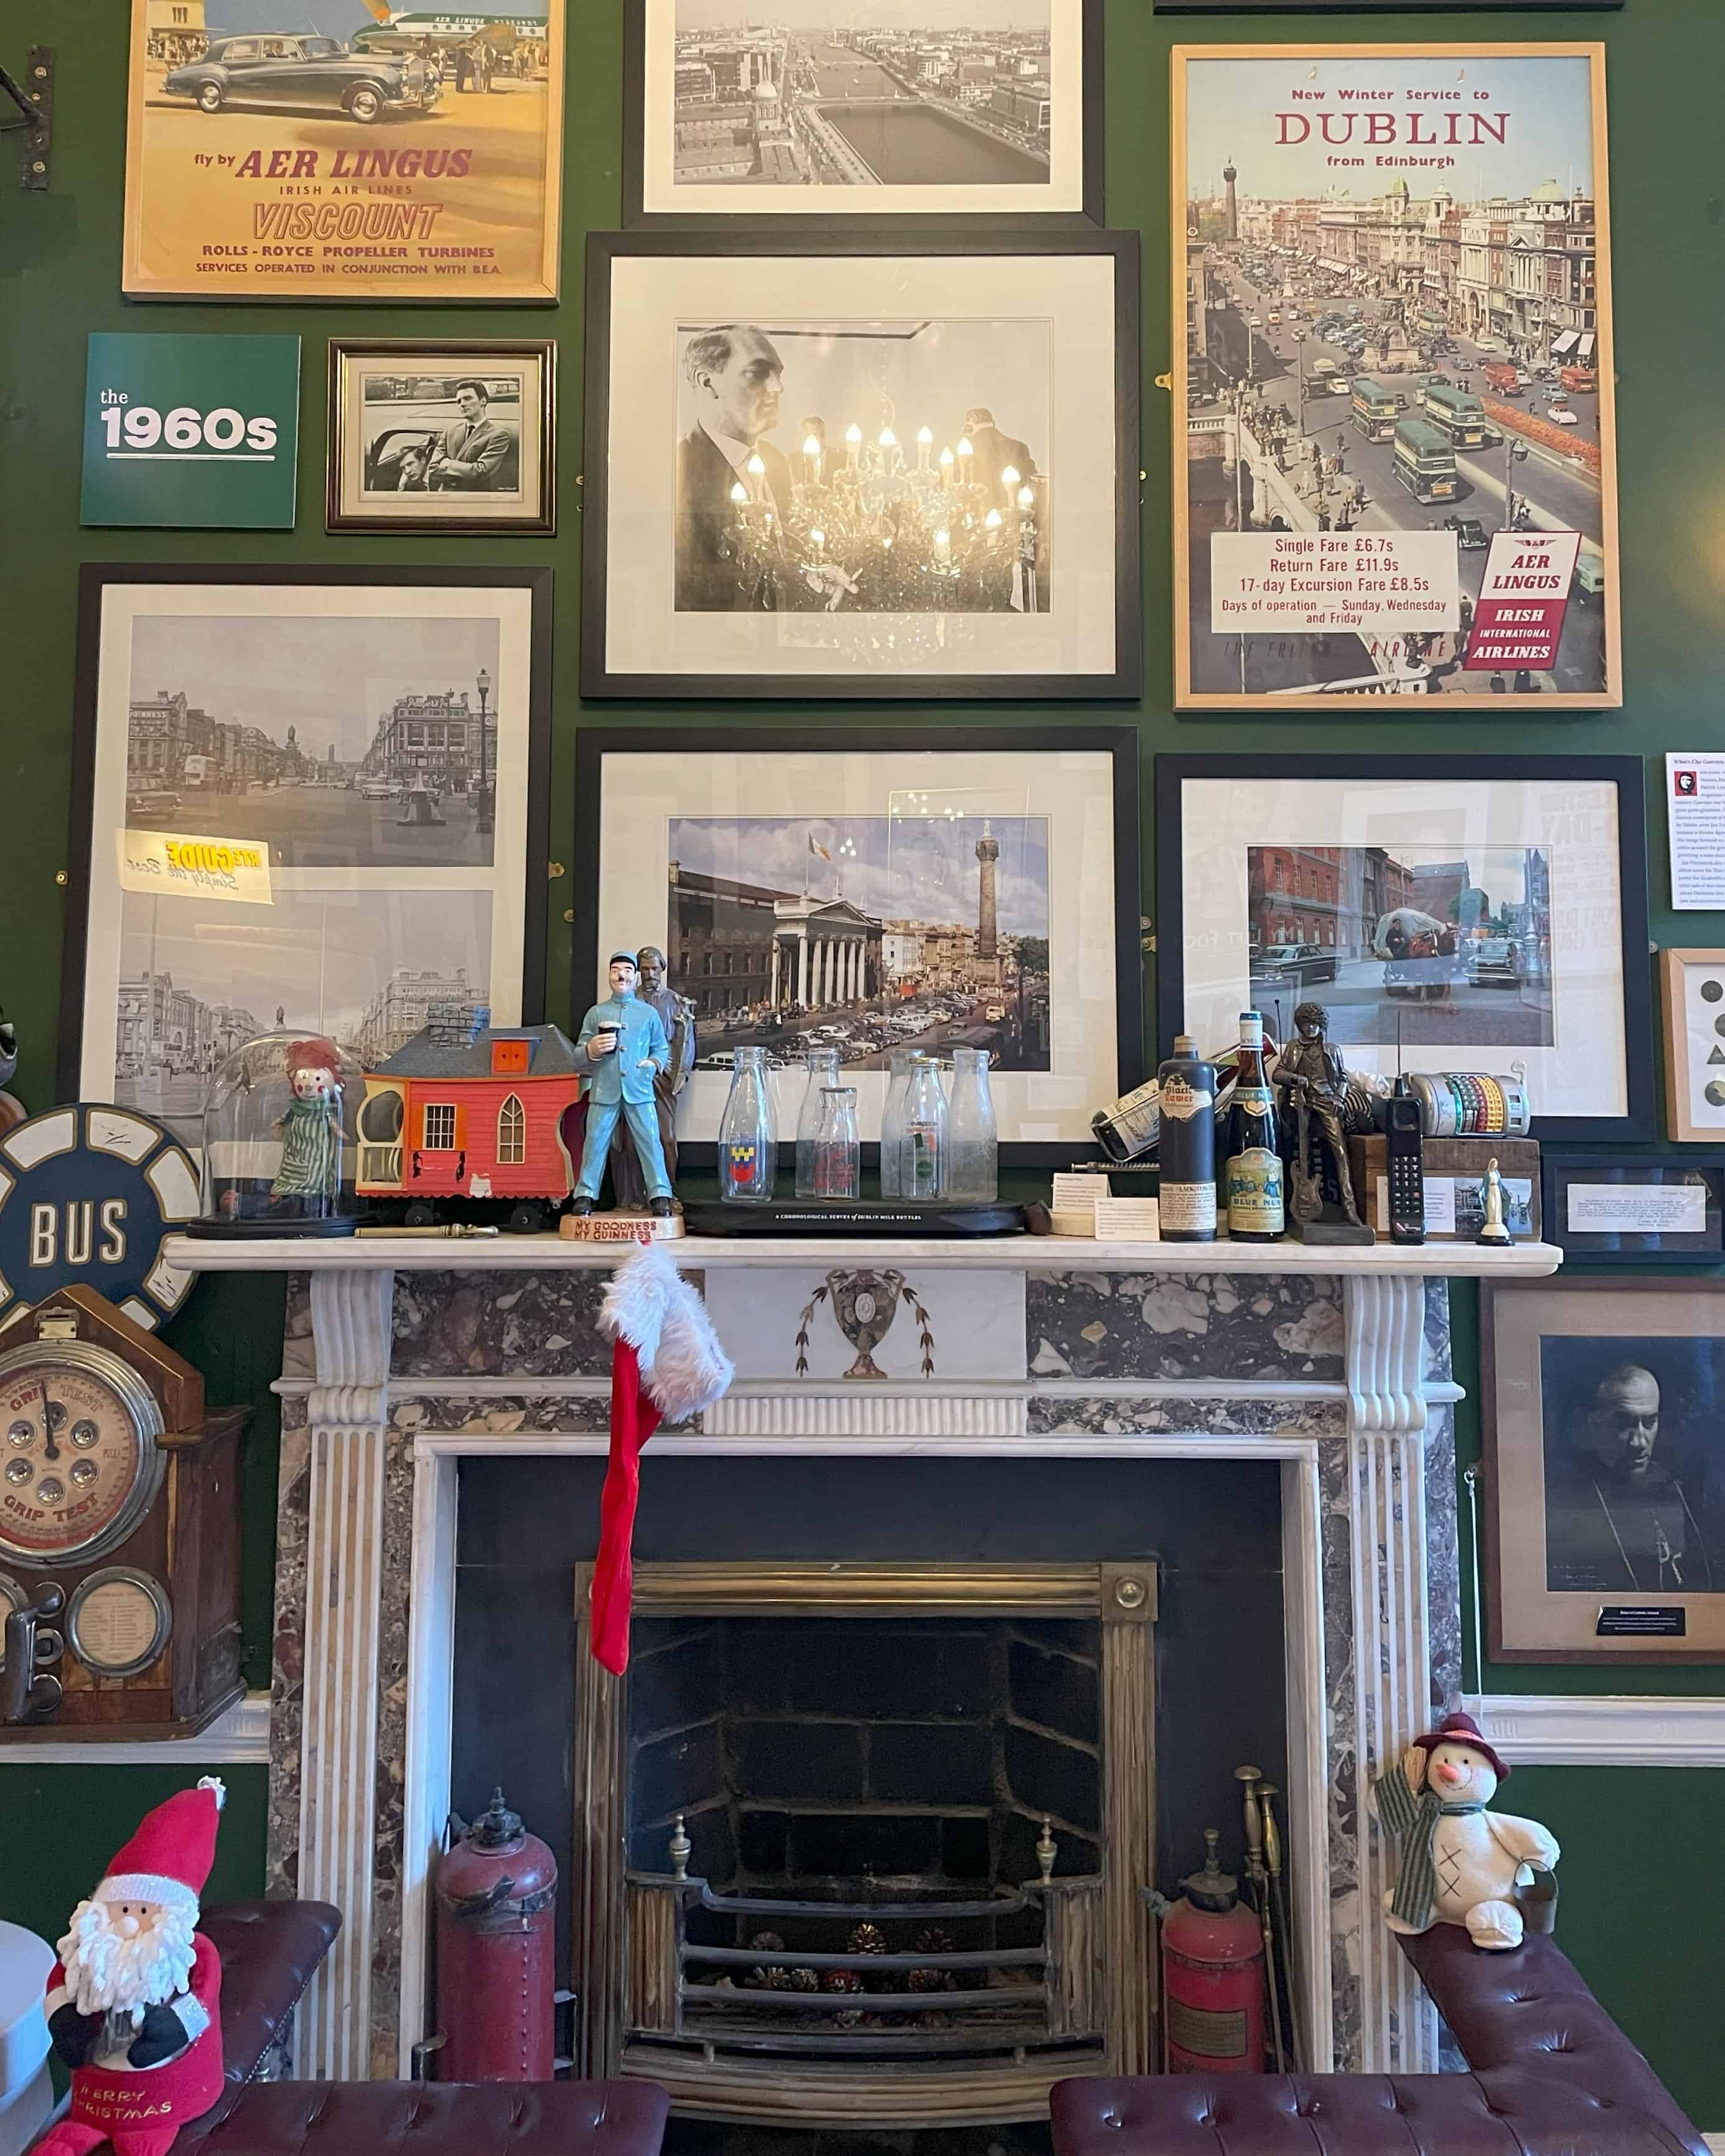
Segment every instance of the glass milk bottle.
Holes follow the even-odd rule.
[[[824,1111],[824,1091],[839,1084],[839,1051],[834,1048],[810,1050],[806,1053],[807,1083],[799,1111],[795,1139],[795,1195],[801,1199],[819,1195],[815,1188],[815,1147]]]
[[[812,1196],[819,1200],[855,1200],[860,1194],[860,1147],[856,1114],[856,1089],[853,1086],[828,1086],[820,1091],[819,1123],[812,1147]]]
[[[947,1148],[943,1197],[952,1203],[993,1204],[998,1197],[998,1127],[989,1087],[990,1054],[985,1050],[956,1047],[952,1050],[953,1077],[948,1104]]]
[[[943,1195],[947,1142],[947,1109],[935,1059],[920,1054],[914,1056],[905,1100],[903,1130],[900,1145],[901,1197],[916,1202],[932,1202]]]
[[[721,1126],[719,1142],[721,1198],[730,1203],[767,1203],[772,1200],[776,1166],[777,1135],[764,1049],[756,1045],[735,1050],[733,1076]]]
[[[905,1104],[916,1051],[900,1048],[891,1052],[888,1088],[881,1119],[880,1144],[880,1187],[882,1200],[902,1197],[901,1151],[903,1136]]]

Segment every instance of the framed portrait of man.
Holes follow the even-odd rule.
[[[1136,694],[1141,671],[1137,235],[1082,230],[915,237],[891,247],[835,235],[594,234],[588,254],[583,692],[598,696],[1116,696]]]
[[[1488,1289],[1485,1300],[1483,1345],[1486,1408],[1487,1580],[1491,1657],[1502,1661],[1673,1661],[1717,1659],[1725,1647],[1725,1281],[1596,1279]]]
[[[480,532],[499,529],[545,534],[555,531],[555,342],[534,341],[332,339],[330,345],[327,528],[333,531],[370,530]]]

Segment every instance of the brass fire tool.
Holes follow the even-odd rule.
[[[1288,2003],[1290,2053],[1295,2071],[1301,2071],[1307,2066],[1306,2048],[1301,2041],[1300,2005],[1294,1982],[1286,1885],[1284,1876],[1282,1840],[1273,1809],[1273,1800],[1280,1793],[1277,1786],[1260,1779],[1255,1790],[1262,1816],[1265,1860],[1277,1932],[1277,1952]],[[1276,1979],[1272,1968],[1272,1986]]]
[[[1246,1764],[1235,1768],[1235,1779],[1241,1784],[1245,1831],[1247,1869],[1253,1903],[1258,1914],[1265,1952],[1266,1987],[1269,1999],[1274,2070],[1280,2074],[1286,2070],[1268,1881],[1264,1856],[1262,1819],[1255,1796],[1261,1774],[1255,1765]]]

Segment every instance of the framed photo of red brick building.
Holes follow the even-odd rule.
[[[1172,53],[1173,299],[1185,326],[1173,363],[1176,704],[1189,710],[1349,709],[1373,696],[1430,698],[1453,710],[1616,708],[1622,701],[1604,67],[1602,44],[1183,46]]]

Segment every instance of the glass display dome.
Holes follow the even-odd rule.
[[[364,1091],[362,1065],[356,1051],[321,1035],[285,1029],[257,1037],[234,1050],[213,1074],[203,1111],[202,1214],[188,1231],[204,1237],[345,1235],[357,1226],[353,1118]]]

